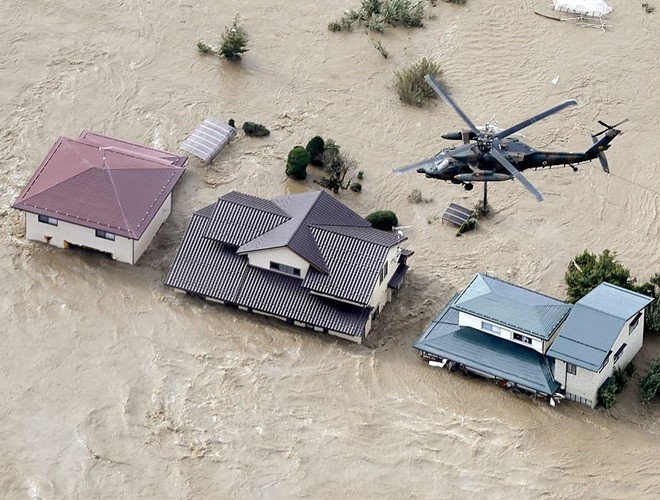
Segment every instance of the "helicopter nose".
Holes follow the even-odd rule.
[[[423,168],[418,168],[417,171],[419,173],[424,173],[426,172],[425,168],[421,167]]]

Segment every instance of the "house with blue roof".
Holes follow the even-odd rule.
[[[654,299],[607,283],[601,284],[574,305],[569,304],[531,290],[482,274],[477,274],[463,292],[455,295],[432,322],[414,346],[433,365],[459,367],[487,378],[503,381],[509,386],[550,397],[552,401],[564,397],[594,407],[597,402],[597,391],[612,374],[614,369],[628,364],[642,346],[645,307]]]

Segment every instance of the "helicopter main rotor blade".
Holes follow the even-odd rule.
[[[551,115],[560,111],[569,106],[576,105],[577,101],[570,99],[572,100],[567,100],[520,123],[502,131],[495,135],[494,138],[501,139],[517,132]]]
[[[527,180],[502,154],[499,149],[499,145],[496,141],[489,153],[513,175],[515,179],[522,183],[529,192],[540,202],[544,200],[543,194],[534,187],[532,183]]]
[[[392,169],[392,172],[396,175],[400,175],[421,168],[434,165],[439,161],[435,158],[430,158],[421,161],[404,166]]]
[[[444,102],[452,108],[461,118],[467,124],[471,131],[477,135],[481,134],[477,128],[465,114],[461,109],[442,88],[435,78],[431,74],[427,74],[424,78],[431,88],[442,98]]]

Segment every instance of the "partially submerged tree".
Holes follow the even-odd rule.
[[[365,218],[374,228],[387,231],[391,231],[395,226],[398,226],[398,219],[396,215],[393,211],[387,210],[373,212],[365,217]]]
[[[401,101],[408,104],[422,107],[429,99],[433,99],[438,96],[435,92],[428,84],[424,78],[428,74],[433,75],[436,79],[442,83],[442,71],[436,62],[430,59],[422,58],[421,60],[402,70],[395,72],[395,87]]]
[[[336,194],[341,190],[348,189],[351,185],[351,178],[347,176],[351,171],[355,170],[357,166],[357,162],[346,154],[340,151],[340,147],[332,139],[328,139],[325,144],[322,156],[322,164],[327,175],[324,176],[316,182],[325,188],[331,190]]]
[[[242,54],[248,51],[247,45],[248,41],[248,37],[246,32],[239,24],[240,19],[238,13],[234,19],[231,27],[226,27],[225,32],[221,35],[220,46],[216,48],[207,44],[203,41],[197,42],[197,47],[200,53],[220,56],[230,60],[236,61],[241,59]]]
[[[322,137],[318,136],[314,136],[306,145],[306,149],[309,153],[311,158],[310,163],[316,166],[323,166],[323,154],[325,147],[325,142]]]
[[[243,53],[247,52],[248,37],[246,31],[239,25],[240,19],[238,13],[234,18],[232,26],[226,28],[224,33],[221,37],[221,44],[219,50],[220,54],[227,59],[236,61],[241,59]]]
[[[586,250],[571,261],[565,274],[565,280],[567,287],[567,299],[571,304],[576,302],[600,284],[606,282],[646,295],[655,299],[647,308],[645,316],[645,328],[657,333],[660,332],[660,273],[654,274],[648,281],[638,285],[636,279],[630,275],[630,271],[616,260],[616,253],[606,249],[599,255],[592,254]]]
[[[600,284],[606,282],[628,289],[635,290],[635,279],[630,277],[630,271],[616,260],[616,253],[606,249],[599,255],[592,254],[586,250],[581,254],[575,257],[569,265],[565,274],[568,302],[572,303],[576,302]]]
[[[288,154],[286,169],[286,175],[297,180],[304,180],[307,175],[306,168],[310,161],[310,155],[303,146],[295,146]]]

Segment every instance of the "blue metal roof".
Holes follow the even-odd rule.
[[[548,351],[547,355],[593,371],[599,370],[627,321],[650,303],[653,299],[637,293],[606,283],[602,283],[588,294],[577,302],[565,322],[559,334]]]
[[[514,383],[522,387],[545,394],[551,395],[559,388],[559,384],[553,378],[547,358],[534,350],[471,328],[458,326],[458,311],[454,306],[461,297],[454,296],[437,317],[433,320],[419,340],[414,344],[415,348],[433,355],[460,363],[468,367]]]
[[[608,314],[623,320],[628,320],[653,301],[653,299],[644,295],[638,293],[609,283],[602,283],[577,302],[579,304]]]
[[[477,274],[470,284],[459,296],[454,306],[458,310],[483,318],[519,331],[528,333],[545,340],[549,339],[570,311],[571,305],[545,295],[491,277],[483,274]]]

